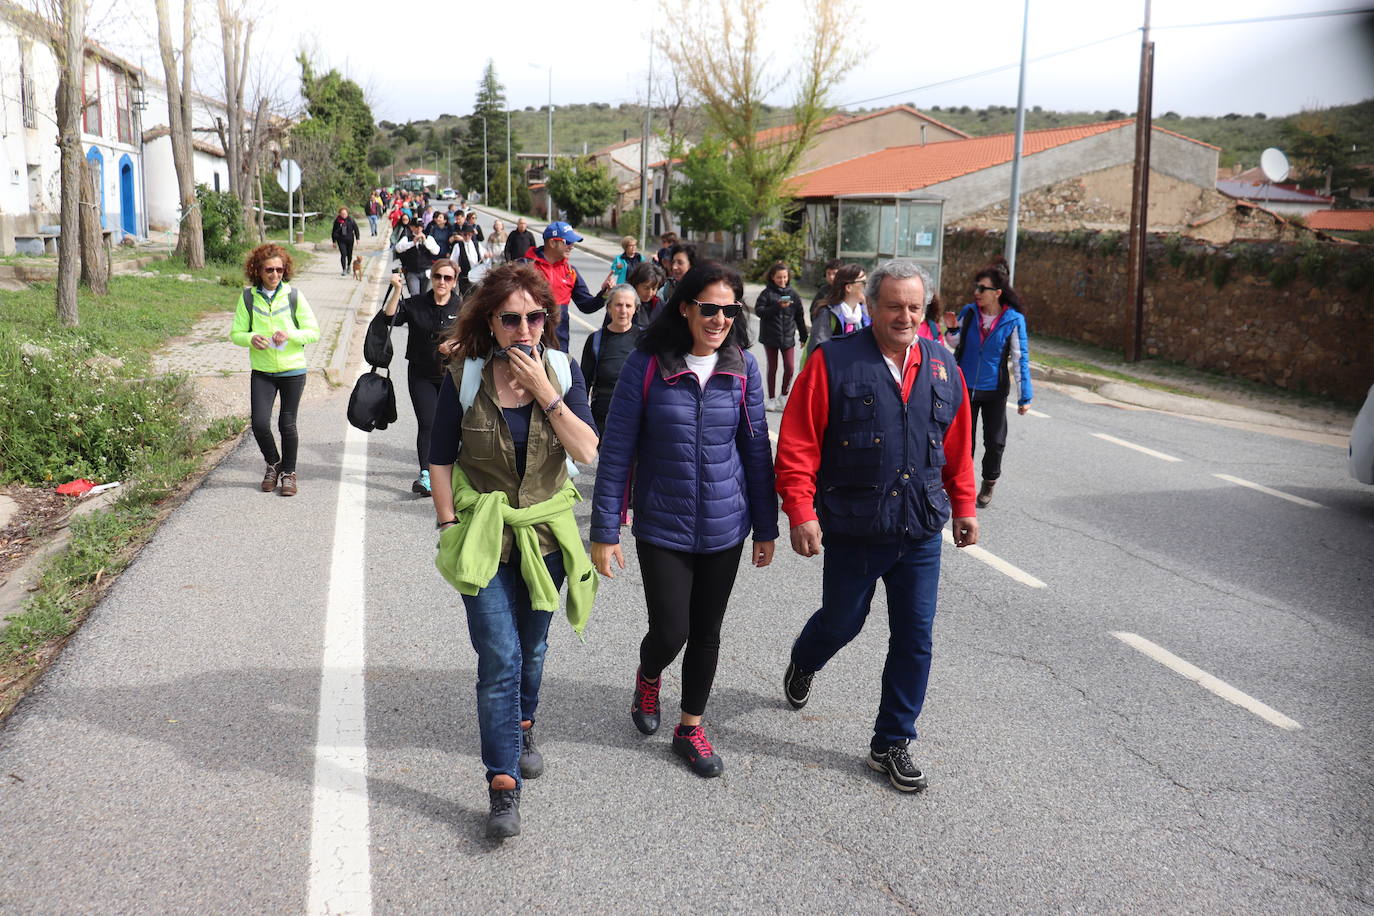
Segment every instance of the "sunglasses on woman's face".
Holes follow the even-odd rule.
[[[726,304],[700,302],[696,300],[691,300],[690,304],[697,306],[702,317],[713,317],[719,312],[723,312],[725,318],[733,320],[738,318],[742,314],[743,305],[737,302]]]
[[[975,293],[979,293],[995,291],[997,289],[993,287],[980,284],[974,287]]]
[[[509,312],[502,313],[497,316],[503,328],[510,330],[517,330],[524,321],[532,330],[543,326],[547,317],[547,310],[537,310],[525,314]]]
[[[265,267],[261,269],[263,273],[284,273],[284,267]]]
[[[456,278],[455,275],[443,273],[436,273],[432,275],[435,281],[454,282]]]

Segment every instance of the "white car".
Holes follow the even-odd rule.
[[[457,191],[452,188],[445,188],[440,191],[439,196],[441,200],[452,200],[458,197]]]
[[[1349,469],[1354,478],[1365,484],[1374,484],[1374,386],[1371,386],[1369,393],[1360,411],[1352,428],[1349,447]]]

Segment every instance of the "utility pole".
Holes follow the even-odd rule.
[[[506,189],[506,211],[511,212],[512,201],[511,197],[514,178],[512,173],[511,138],[510,109],[506,110],[506,151],[507,155],[505,167],[507,172]]]
[[[554,163],[553,120],[552,87],[552,64],[548,66],[549,76],[548,107],[548,154],[545,178],[545,186],[547,218],[551,223],[554,219],[554,205],[548,184],[548,173],[552,171]]]
[[[489,205],[487,197],[488,193],[489,170],[488,167],[488,152],[487,145],[488,141],[487,124],[487,117],[485,113],[483,115],[483,156],[484,178],[482,202],[484,206]]]
[[[1019,214],[1019,201],[1022,160],[1024,141],[1026,67],[1027,57],[1029,10],[1029,0],[1025,0],[1023,19],[1023,31],[1014,142],[1008,224],[1004,244],[1004,256],[1008,266],[1008,277],[1014,284]]]
[[[1154,45],[1149,36],[1150,0],[1145,0],[1145,13],[1142,36],[1138,102],[1136,116],[1136,135],[1131,218],[1128,252],[1129,267],[1128,280],[1128,300],[1130,307],[1127,315],[1124,354],[1127,362],[1137,362],[1144,356],[1144,298],[1145,256],[1148,222],[1148,190],[1152,111],[1152,85]]]
[[[644,123],[641,143],[640,170],[641,174],[640,189],[640,221],[639,234],[641,241],[641,250],[647,252],[651,250],[648,235],[648,214],[650,205],[648,183],[648,145],[650,138],[650,127],[651,123],[653,74],[653,31],[651,27],[648,45],[650,49],[648,79],[646,90],[646,99]]]

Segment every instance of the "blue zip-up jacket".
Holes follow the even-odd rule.
[[[598,459],[589,540],[598,543],[619,544],[622,511],[632,496],[634,537],[668,549],[698,553],[718,552],[739,545],[752,530],[755,541],[772,541],[778,537],[777,506],[771,448],[764,411],[761,377],[754,357],[731,344],[720,348],[717,365],[703,390],[682,356],[661,354],[655,357],[636,349],[626,360],[614,392]]]
[[[959,317],[960,337],[955,354],[971,396],[976,392],[995,392],[1004,397],[1009,396],[1011,379],[1009,367],[1014,364],[1018,389],[1017,406],[1029,404],[1033,397],[1030,371],[1025,318],[1016,308],[1007,306],[985,340],[981,334],[979,311],[977,304],[969,303],[962,309]]]

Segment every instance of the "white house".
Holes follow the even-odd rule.
[[[59,221],[60,157],[57,147],[56,93],[59,71],[42,20],[7,0],[0,0],[0,254],[12,254],[17,250],[42,251],[42,237]],[[103,226],[116,237],[146,234],[139,114],[135,104],[142,91],[139,69],[92,42],[87,42],[84,58],[84,80],[82,88],[82,148],[96,188]]]
[[[147,106],[144,120],[149,125],[142,135],[148,193],[148,225],[153,232],[175,233],[180,218],[179,195],[171,143],[167,97],[164,80],[145,73]],[[216,129],[217,121],[228,121],[224,102],[193,91],[192,112],[192,151],[194,182],[217,191],[229,189],[229,165]],[[252,128],[252,116],[246,114],[244,120],[245,131]]]

